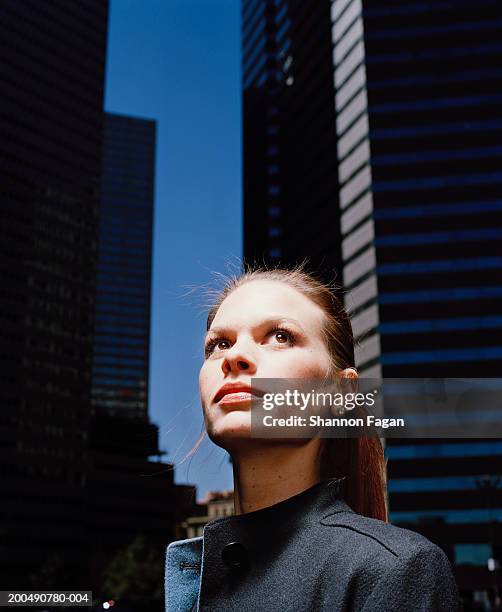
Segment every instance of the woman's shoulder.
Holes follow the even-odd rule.
[[[408,529],[378,520],[361,516],[351,511],[333,513],[322,518],[321,524],[325,526],[323,537],[324,541],[331,541],[333,549],[330,558],[335,561],[338,568],[345,566],[353,578],[358,576],[371,583],[371,592],[364,610],[394,610],[405,609],[406,601],[419,601],[424,604],[423,609],[446,610],[452,612],[459,609],[458,589],[454,579],[451,565],[444,551],[438,546],[420,534]],[[334,537],[326,537],[328,527],[332,532]]]
[[[382,560],[394,565],[398,559],[404,560],[413,557],[422,557],[426,559],[437,557],[448,559],[441,548],[417,532],[375,519],[362,516],[352,511],[340,511],[324,516],[321,520],[321,524],[332,529],[337,536],[336,545],[339,550],[342,542],[347,548],[347,553],[353,557],[355,552],[359,552],[363,558],[368,558],[372,552],[377,553]]]

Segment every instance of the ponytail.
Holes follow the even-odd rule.
[[[387,522],[388,518],[386,487],[386,467],[382,443],[378,437],[362,437],[358,438],[326,439],[322,448],[320,461],[321,471],[321,480],[334,479],[338,481],[340,494],[354,511],[360,515],[381,520]]]

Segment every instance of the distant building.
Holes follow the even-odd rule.
[[[100,215],[93,369],[92,403],[96,413],[138,420],[147,418],[148,395],[152,241],[156,127],[155,121],[106,113],[104,125],[103,168]]]
[[[219,518],[232,515],[234,514],[234,496],[233,491],[218,491],[214,492],[209,492],[205,499],[201,502],[192,510],[192,515],[184,519],[178,527],[177,534],[180,539],[202,536],[205,525],[210,521]]]

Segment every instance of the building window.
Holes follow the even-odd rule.
[[[488,559],[492,557],[492,546],[488,543],[472,543],[467,544],[456,544],[454,548],[455,554],[455,565],[470,565],[487,567]]]

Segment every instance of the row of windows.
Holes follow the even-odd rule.
[[[455,558],[454,561],[456,565],[467,564],[487,567],[487,560],[493,556],[493,552],[491,544],[487,543],[471,543],[467,544],[454,544],[454,554]]]
[[[126,399],[116,400],[102,399],[96,398],[92,401],[93,405],[100,406],[107,408],[119,408],[122,412],[125,410],[136,410],[143,407],[146,409],[143,401],[136,398],[132,398],[128,402]]]
[[[473,258],[446,260],[435,260],[416,262],[412,262],[381,264],[377,265],[376,270],[378,275],[387,276],[407,274],[405,275],[438,272],[452,272],[464,270],[496,269],[499,268],[502,270],[502,257],[482,257],[478,258]]]
[[[491,456],[493,455],[502,456],[502,440],[498,441],[479,442],[459,443],[449,443],[397,446],[387,446],[385,451],[389,460],[398,459],[403,460],[411,460],[429,458],[477,457],[480,456]]]
[[[476,300],[486,298],[493,298],[502,297],[502,286],[495,286],[491,287],[482,287],[430,290],[426,290],[390,293],[381,293],[378,297],[378,301],[382,304],[414,303],[421,302],[454,301],[465,300]]]
[[[378,326],[379,332],[383,334],[419,333],[436,332],[442,332],[456,330],[487,329],[502,327],[502,316],[486,316],[484,317],[473,317],[423,320],[401,321],[382,323]]]
[[[393,38],[406,39],[423,36],[429,40],[430,34],[440,34],[450,32],[459,32],[468,31],[466,32],[493,30],[498,31],[502,26],[502,20],[492,19],[488,20],[472,21],[456,23],[449,23],[438,25],[431,25],[404,27],[398,29],[392,28],[381,28],[372,31],[367,36],[368,40],[377,40],[382,39],[387,41]]]
[[[428,135],[444,135],[453,133],[483,132],[500,131],[502,128],[502,121],[498,120],[480,120],[478,121],[447,123],[443,123],[436,125],[429,124],[427,125],[422,124],[414,126],[383,128],[370,130],[370,140],[400,140],[407,137],[422,137]],[[502,79],[502,70],[499,76]]]
[[[96,301],[99,301],[99,298],[102,297],[102,302],[111,301],[117,301],[129,302],[132,304],[146,304],[149,296],[145,288],[129,287],[123,286],[115,286],[109,283],[98,283],[96,290]]]
[[[429,109],[438,109],[440,108],[449,109],[453,107],[476,106],[482,104],[494,104],[498,105],[502,100],[502,95],[498,94],[489,94],[481,95],[477,95],[431,99],[424,99],[418,100],[382,103],[383,104],[373,104],[369,106],[370,114],[381,114],[401,112],[407,110],[417,110],[421,111]]]
[[[96,308],[96,312],[98,316],[108,313],[115,315],[121,316],[129,314],[135,314],[147,316],[149,311],[143,306],[125,306],[122,304],[119,305],[115,304],[105,304],[99,303]]]
[[[144,380],[139,380],[133,381],[125,379],[116,379],[104,378],[96,376],[97,377],[93,377],[92,382],[93,386],[99,386],[104,385],[122,387],[126,388],[129,387],[144,387]]]
[[[140,348],[129,346],[121,346],[117,347],[115,346],[95,344],[94,347],[94,351],[95,355],[105,355],[110,356],[110,359],[115,359],[117,355],[135,357],[141,358],[146,361],[147,357],[147,350],[144,348]]]
[[[466,523],[488,523],[493,520],[498,522],[502,521],[502,508],[497,508],[490,510],[479,509],[459,510],[446,510],[408,511],[390,512],[390,516],[391,522],[400,523],[418,523],[435,519],[451,524]]]
[[[502,228],[487,229],[461,230],[434,232],[410,233],[384,236],[380,236],[375,239],[376,246],[411,246],[421,244],[429,244],[459,242],[467,242],[493,240],[500,240],[502,237]]]
[[[492,360],[502,360],[502,347],[480,347],[465,349],[444,349],[428,351],[393,352],[385,353],[380,356],[380,361],[382,365],[400,365],[418,363],[438,363],[479,361]]]
[[[502,172],[490,172],[481,174],[469,174],[446,176],[439,176],[414,179],[416,178],[391,181],[373,181],[373,192],[382,192],[408,190],[414,190],[434,189],[448,187],[454,187],[476,185],[481,185],[497,183],[502,183]]]
[[[94,364],[129,365],[135,365],[140,366],[145,370],[147,363],[147,359],[137,359],[121,357],[113,356],[104,356],[94,355]]]
[[[137,276],[133,276],[128,273],[118,268],[114,273],[103,273],[98,269],[96,289],[101,291],[105,289],[108,289],[112,291],[118,291],[122,293],[127,292],[131,292],[137,294],[149,295],[150,278],[143,275]]]
[[[138,315],[129,317],[125,316],[118,316],[115,314],[106,314],[98,313],[95,320],[99,323],[106,322],[110,322],[120,324],[125,323],[129,323],[136,324],[141,326],[145,326],[147,322],[146,318]]]
[[[124,335],[145,336],[147,332],[144,327],[131,327],[119,325],[103,324],[98,323],[95,328],[97,333],[101,335],[101,339],[103,336],[100,334],[113,333]]]
[[[139,368],[135,369],[131,368],[120,368],[110,367],[106,366],[94,365],[93,371],[95,377],[102,375],[128,376],[145,377],[145,368]],[[96,378],[93,380],[97,380]]]
[[[144,294],[144,290],[138,290],[133,288],[123,287],[111,287],[108,285],[104,285],[97,288],[96,297],[97,297],[96,301],[97,305],[102,304],[109,304],[113,302],[118,303],[124,303],[129,305],[136,304],[146,306],[148,301]],[[131,294],[140,294],[142,297],[130,295]]]
[[[132,337],[125,337],[122,335],[117,335],[111,336],[104,334],[96,334],[96,340],[98,347],[100,342],[103,347],[103,343],[123,345],[137,345],[144,346],[146,345],[146,341],[145,337],[138,338]]]
[[[140,388],[133,388],[123,385],[124,381],[118,381],[115,385],[115,382],[110,389],[105,386],[97,386],[92,389],[92,395],[95,400],[102,401],[102,398],[120,398],[126,400],[136,399],[135,400],[146,398],[146,394],[144,390]]]
[[[415,162],[419,163],[433,161],[466,160],[493,157],[497,157],[502,155],[502,146],[492,146],[490,147],[469,148],[461,149],[451,149],[436,151],[417,151],[410,153],[400,152],[396,154],[392,154],[372,155],[371,162],[373,166],[384,166],[407,165]]]
[[[410,478],[390,479],[388,483],[388,489],[390,493],[394,493],[426,491],[441,491],[464,490],[474,490],[478,489],[477,479],[483,477],[481,476],[457,476],[441,477],[419,478]]]
[[[473,213],[494,212],[502,211],[502,200],[496,201],[489,201],[482,201],[462,202],[447,204],[441,203],[413,206],[402,208],[388,208],[378,209],[373,212],[374,219],[412,218],[417,217],[431,216],[458,215]]]
[[[128,248],[130,245],[137,246],[144,248],[146,243],[146,230],[141,229],[139,233],[134,226],[128,225],[130,226],[125,226],[110,228],[106,231],[102,230],[100,232],[101,243],[107,245],[117,245]]]

